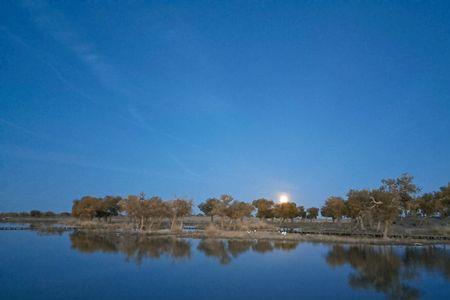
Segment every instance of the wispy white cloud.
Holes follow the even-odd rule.
[[[66,47],[77,56],[80,61],[87,65],[98,80],[104,87],[123,96],[131,96],[130,90],[136,90],[136,86],[131,89],[127,87],[126,81],[117,69],[111,64],[97,51],[92,43],[81,38],[77,31],[73,29],[62,13],[45,2],[24,1],[23,6],[31,12],[33,20],[40,29],[49,34],[58,42]],[[173,134],[162,132],[150,126],[142,116],[136,106],[129,104],[128,111],[134,121],[134,125],[155,133],[159,133],[169,139],[195,147],[197,146]],[[52,69],[56,72],[60,79],[69,84],[55,67],[49,64]],[[122,117],[126,118],[122,113]]]
[[[169,154],[169,156],[177,166],[187,174],[188,174],[191,176],[193,176],[199,179],[203,179],[203,177],[199,174],[195,172],[190,168],[187,165],[187,164],[176,156],[171,154]]]
[[[141,113],[139,109],[134,105],[129,104],[128,107],[128,111],[129,115],[133,118],[131,120],[134,125],[146,130],[153,132],[155,132],[155,129],[151,126],[149,124],[145,118]]]
[[[30,136],[39,140],[42,140],[48,142],[55,142],[55,140],[48,136],[40,132],[35,131],[22,126],[10,121],[0,118],[0,124],[1,124],[8,127],[27,135],[28,136]]]
[[[171,134],[155,128],[155,127],[151,126],[141,111],[137,106],[129,104],[128,107],[128,111],[132,119],[132,123],[140,128],[153,133],[160,135],[173,141],[180,144],[190,147],[194,148],[199,151],[206,152],[210,152],[209,148],[206,148],[180,137],[176,135]]]
[[[50,36],[57,42],[65,47],[79,59],[91,72],[102,86],[106,89],[126,98],[126,103],[120,103],[128,108],[128,115],[124,114],[123,110],[116,113],[119,117],[144,130],[160,136],[181,145],[193,148],[201,152],[210,152],[209,150],[177,135],[156,128],[149,123],[138,107],[131,100],[138,89],[135,85],[128,84],[126,78],[120,74],[119,70],[104,57],[96,48],[94,44],[82,36],[72,25],[67,19],[63,13],[45,1],[23,1],[22,6],[30,12],[31,18],[39,29]],[[59,79],[78,93],[86,98],[91,98],[80,90],[73,86],[58,70],[55,66],[46,60],[44,61],[55,73]],[[178,159],[171,159],[185,172],[198,177],[199,175],[189,169]],[[18,38],[16,38],[24,46],[31,48]],[[206,102],[209,108],[211,102],[209,98]],[[199,102],[194,105],[199,106]]]
[[[94,169],[102,171],[124,173],[133,175],[158,177],[170,180],[197,181],[199,179],[192,176],[188,176],[181,174],[174,176],[173,175],[155,171],[130,168],[118,165],[107,163],[104,164],[90,161],[77,155],[64,153],[52,152],[41,152],[17,146],[2,145],[0,148],[0,154],[16,158],[29,160],[58,165],[71,166],[82,168]]]
[[[56,41],[64,46],[74,54],[90,69],[92,73],[103,86],[107,89],[127,95],[128,91],[123,88],[124,84],[124,80],[119,75],[118,71],[110,64],[106,60],[95,48],[93,44],[83,39],[80,35],[67,20],[63,13],[51,6],[45,1],[23,1],[22,4],[31,14],[32,20],[41,30],[53,37]]]
[[[95,103],[96,101],[94,98],[87,94],[81,89],[74,85],[71,81],[67,79],[59,69],[49,59],[44,57],[37,52],[34,47],[32,47],[27,43],[17,34],[13,33],[4,26],[0,26],[0,32],[1,32],[10,39],[25,49],[34,57],[53,72],[57,79],[69,89],[76,93],[77,95],[90,101]]]

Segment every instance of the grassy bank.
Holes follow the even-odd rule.
[[[420,245],[443,244],[450,244],[450,240],[428,240],[409,238],[401,238],[403,239],[393,238],[386,239],[378,238],[367,238],[347,236],[328,235],[318,234],[301,234],[289,233],[284,236],[277,232],[260,231],[250,233],[246,231],[224,231],[218,230],[213,233],[208,231],[188,232],[172,232],[168,230],[146,231],[132,231],[114,230],[103,228],[91,229],[85,228],[81,228],[77,230],[101,234],[109,234],[111,233],[120,234],[141,235],[159,237],[167,237],[190,238],[202,239],[206,238],[221,239],[239,239],[246,240],[250,239],[263,240],[279,240],[305,242],[333,243],[356,244],[391,245]]]
[[[215,226],[210,225],[209,218],[203,217],[192,217],[186,218],[185,223],[200,229],[191,232],[182,230],[172,231],[168,229],[150,230],[137,230],[123,217],[116,217],[110,223],[102,221],[83,221],[70,217],[38,218],[26,218],[12,218],[1,222],[32,224],[32,229],[47,230],[52,231],[51,227],[57,224],[78,230],[100,233],[135,234],[153,236],[171,236],[193,238],[247,239],[287,240],[294,241],[359,244],[388,244],[407,245],[430,244],[445,244],[450,243],[448,229],[447,224],[430,224],[424,227],[416,228],[405,223],[394,226],[396,237],[386,239],[364,236],[362,232],[354,228],[351,223],[309,222],[303,222],[280,224],[260,221],[256,219],[249,220],[238,228],[222,230]],[[290,229],[302,229],[297,233],[289,233],[282,235],[279,228]],[[414,234],[422,236],[415,239]]]

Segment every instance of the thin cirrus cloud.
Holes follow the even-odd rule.
[[[173,162],[188,175],[193,176],[198,179],[203,179],[203,177],[197,173],[187,166],[187,164],[178,157],[174,155],[170,154],[172,155],[169,155]]]
[[[96,162],[92,162],[77,155],[54,152],[45,152],[45,153],[17,146],[13,146],[9,147],[4,145],[1,148],[0,153],[13,157],[29,160],[60,165],[75,166],[75,167],[95,169],[103,171],[125,173],[135,175],[140,175],[157,176],[163,178],[175,180],[186,180],[190,178],[181,176],[174,176],[160,172],[129,168],[121,166],[109,164],[104,164]]]
[[[103,88],[116,94],[120,99],[120,108],[116,112],[119,118],[153,135],[159,136],[174,143],[195,149],[197,152],[212,153],[210,149],[177,135],[170,133],[151,125],[139,107],[134,101],[133,95],[139,92],[139,88],[120,74],[119,70],[107,61],[106,57],[97,51],[95,45],[82,37],[69,22],[62,12],[45,2],[22,1],[22,7],[30,12],[31,19],[38,29],[52,37],[55,41],[70,51],[94,76]],[[219,97],[212,91],[203,95],[203,101],[199,98],[185,103],[184,109],[192,108],[196,111],[215,113],[222,111],[228,111],[232,109],[229,102]],[[192,59],[201,66],[209,65],[211,61],[202,50],[203,46],[200,40],[190,38],[189,43],[184,39],[172,35],[169,42],[178,46],[173,48],[187,48],[187,52],[193,54]],[[59,80],[79,95],[97,104],[97,101],[71,82],[47,59],[36,56],[54,72]],[[170,155],[169,159],[181,170],[182,174],[192,177],[191,180],[204,180],[202,175],[188,167],[189,164],[178,156]],[[71,163],[83,167],[105,168],[106,167],[95,165],[78,160]],[[8,35],[30,51],[33,50],[23,40],[13,34]],[[189,36],[195,36],[193,28],[179,30],[188,30]],[[40,159],[47,162],[62,163],[53,159]],[[112,167],[113,170],[129,171],[125,169]],[[37,157],[28,155],[29,159]],[[210,74],[206,77],[217,77]],[[122,110],[124,105],[129,109]]]
[[[194,148],[203,152],[211,152],[209,149],[189,141],[180,137],[157,129],[149,124],[149,123],[139,108],[135,105],[128,105],[128,110],[129,114],[132,118],[132,124],[142,129],[162,136],[177,143]]]
[[[92,43],[83,40],[77,32],[72,27],[61,12],[51,7],[44,2],[34,2],[24,1],[23,6],[31,12],[33,21],[40,29],[49,34],[57,41],[63,45],[76,55],[81,62],[88,67],[103,87],[118,94],[118,95],[127,97],[127,102],[129,107],[128,111],[134,121],[132,123],[144,129],[161,135],[167,138],[193,147],[200,148],[200,147],[173,134],[162,132],[148,125],[138,110],[129,99],[132,93],[129,91],[135,91],[137,87],[128,83],[116,68],[111,64],[96,50]],[[59,78],[69,84],[69,83],[53,65],[48,64],[57,74]],[[117,112],[123,119],[128,120],[128,118],[121,112]],[[87,96],[81,92],[87,98],[93,99]]]
[[[104,87],[110,90],[124,94],[128,94],[127,89],[123,88],[124,82],[120,77],[116,69],[110,64],[96,51],[94,46],[90,43],[85,41],[72,27],[61,12],[56,9],[51,7],[45,2],[24,1],[22,4],[31,14],[32,20],[41,30],[50,35],[58,42],[66,47],[73,53],[90,69],[92,73]]]
[[[94,103],[96,103],[96,100],[76,86],[69,80],[65,77],[61,71],[55,66],[53,62],[51,62],[49,58],[47,58],[40,54],[32,47],[27,43],[18,35],[13,33],[4,26],[0,26],[0,30],[5,36],[19,45],[31,54],[31,56],[37,60],[53,72],[57,79],[63,84],[70,90],[76,93],[77,95]]]
[[[47,142],[51,142],[52,143],[56,141],[50,137],[49,136],[37,131],[31,130],[15,123],[4,119],[0,117],[0,124],[1,124],[21,133],[34,138],[40,140]]]
[[[17,158],[43,162],[53,164],[74,166],[82,168],[88,168],[114,172],[127,173],[137,175],[143,175],[156,176],[162,178],[178,180],[200,181],[204,181],[203,177],[190,169],[185,163],[174,155],[170,155],[170,159],[182,170],[183,174],[180,176],[174,176],[160,172],[135,169],[108,164],[95,163],[72,154],[52,152],[53,153],[45,153],[29,149],[16,145],[12,146],[2,145],[0,152],[4,155]],[[27,128],[10,121],[0,118],[0,125],[6,126],[20,133],[40,141],[53,144],[60,144],[60,141],[51,138],[47,135]]]

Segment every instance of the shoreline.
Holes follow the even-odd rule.
[[[283,241],[309,242],[314,243],[328,243],[349,244],[372,245],[412,246],[439,245],[450,244],[450,240],[432,240],[408,238],[399,239],[397,238],[384,239],[380,238],[369,238],[346,236],[315,234],[307,234],[289,233],[285,236],[275,232],[261,231],[254,233],[250,233],[243,231],[218,231],[214,233],[206,233],[205,231],[189,232],[170,232],[169,230],[147,231],[131,231],[100,229],[77,228],[75,231],[98,234],[138,235],[153,238],[163,238],[167,237],[174,238],[212,239],[223,239],[246,240],[255,239],[260,240]]]
[[[0,230],[13,230],[6,227],[16,227],[16,230],[30,230],[44,233],[78,231],[97,234],[143,235],[141,236],[156,237],[193,238],[198,239],[249,239],[304,242],[321,243],[357,244],[376,245],[407,245],[411,246],[432,245],[441,245],[450,244],[450,237],[443,235],[438,235],[428,234],[421,238],[412,236],[400,237],[392,237],[388,239],[384,239],[380,237],[373,237],[348,233],[345,235],[338,233],[334,234],[329,232],[317,233],[306,232],[302,233],[288,233],[284,236],[278,230],[263,228],[255,231],[221,230],[217,228],[213,230],[179,231],[171,231],[167,229],[138,231],[131,229],[123,223],[113,223],[81,224],[70,219],[50,218],[44,219],[22,218],[20,219],[0,220],[0,224],[11,224],[3,228],[0,226]],[[10,226],[15,223],[18,226]],[[30,226],[22,226],[27,223]]]

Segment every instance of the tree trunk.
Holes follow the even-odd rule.
[[[153,218],[149,219],[151,220],[149,225],[149,229],[153,229],[154,219]]]
[[[142,215],[140,222],[140,230],[142,231],[144,228],[144,218]]]
[[[377,231],[379,232],[381,228],[381,221],[378,221],[377,224]]]
[[[156,229],[160,229],[161,227],[162,219],[160,218],[158,218],[156,222],[156,227],[155,225]]]
[[[171,226],[171,230],[174,230],[176,224],[177,218],[175,217],[173,217]]]
[[[211,215],[210,218],[212,224],[214,221],[214,215]]]
[[[374,228],[373,224],[373,220],[371,216],[369,216],[369,228],[372,230]]]
[[[390,221],[385,221],[384,228],[383,237],[384,239],[388,239],[389,222]]]
[[[358,218],[360,223],[360,226],[361,230],[365,230],[364,221],[363,223],[363,219],[360,215]]]

